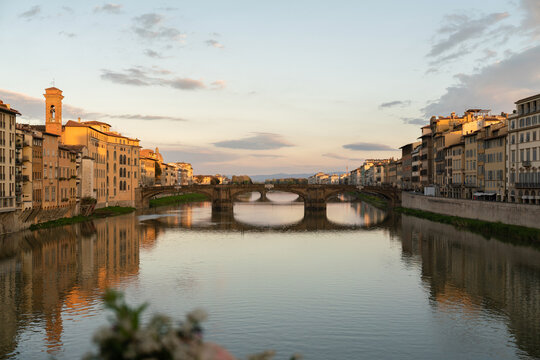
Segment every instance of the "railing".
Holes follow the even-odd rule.
[[[523,168],[524,167],[531,167],[531,161],[525,160],[527,161],[522,161]]]
[[[538,182],[516,182],[515,184],[515,188],[525,189],[534,188],[540,188],[540,183]]]

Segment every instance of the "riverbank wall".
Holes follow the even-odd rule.
[[[492,222],[500,222],[506,224],[522,226],[532,228],[540,229],[540,206],[497,202],[491,202],[461,199],[454,199],[433,197],[402,192],[402,207],[405,208],[421,210],[446,215]]]
[[[66,217],[70,217],[78,214],[78,205],[73,205],[69,206],[51,209],[33,209],[19,210],[1,213],[0,214],[0,235],[24,230],[30,228],[31,225],[55,220]]]

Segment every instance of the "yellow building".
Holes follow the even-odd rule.
[[[9,211],[13,211],[16,209],[15,183],[15,148],[16,126],[16,115],[21,115],[18,111],[0,101],[0,212]]]
[[[508,128],[507,123],[498,123],[485,128],[485,135],[483,144],[484,152],[484,193],[496,194],[496,201],[506,201],[506,155]]]
[[[58,149],[60,136],[52,133],[44,132],[43,135],[43,178],[42,182],[43,190],[43,198],[41,207],[45,209],[50,209],[58,206],[57,196],[58,190]]]

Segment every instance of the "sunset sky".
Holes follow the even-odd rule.
[[[398,147],[419,137],[420,128],[433,115],[444,115],[472,108],[491,109],[494,113],[511,112],[517,99],[540,93],[540,0],[435,1],[431,0],[331,1],[127,1],[111,3],[94,1],[0,1],[0,99],[22,112],[19,122],[44,123],[43,91],[53,83],[64,92],[64,122],[70,119],[97,120],[107,122],[124,135],[140,138],[143,148],[159,147],[167,162],[191,161],[196,174],[214,173],[235,174],[307,173],[356,169],[366,158],[399,157]]]

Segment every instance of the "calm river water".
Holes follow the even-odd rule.
[[[300,353],[309,359],[540,359],[540,251],[488,239],[453,227],[411,217],[389,214],[363,203],[334,202],[328,205],[327,216],[304,215],[303,204],[289,194],[274,194],[268,197],[278,202],[240,202],[235,204],[234,214],[212,214],[210,203],[187,204],[54,229],[20,233],[0,238],[0,358],[32,359],[39,358],[76,359],[92,349],[92,332],[107,323],[108,312],[104,311],[101,296],[106,288],[113,287],[124,291],[129,302],[136,304],[147,301],[151,304],[145,318],[156,312],[167,313],[180,320],[188,310],[201,307],[207,310],[206,339],[223,345],[239,357],[267,349],[277,350],[276,359],[287,359],[292,353]]]

